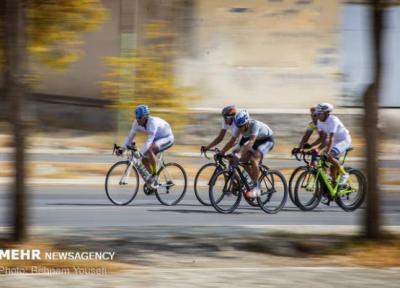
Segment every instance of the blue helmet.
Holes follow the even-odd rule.
[[[147,116],[150,114],[150,110],[148,106],[143,104],[138,106],[137,106],[135,110],[135,115],[137,119],[140,118]]]
[[[243,126],[244,125],[248,123],[250,119],[249,113],[245,110],[241,110],[243,111],[240,111],[235,115],[234,122],[237,127]]]

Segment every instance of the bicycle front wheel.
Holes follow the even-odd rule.
[[[210,182],[211,180],[218,171],[218,167],[217,164],[213,163],[208,163],[206,164],[200,168],[195,177],[194,182],[194,192],[196,197],[201,204],[205,206],[211,206],[211,203],[209,199],[209,188]]]
[[[320,176],[317,180],[316,173],[313,171],[303,171],[297,179],[294,191],[295,202],[300,209],[304,211],[310,211],[317,207],[321,200],[321,190],[323,186],[322,179]]]
[[[157,198],[161,204],[168,206],[176,205],[181,201],[184,196],[186,192],[187,184],[187,176],[185,171],[183,167],[176,163],[168,163],[161,167],[157,174],[158,178],[158,183],[157,188],[155,192]]]
[[[105,181],[105,188],[106,194],[108,198],[113,204],[121,206],[126,205],[133,201],[136,196],[138,192],[139,186],[139,176],[137,171],[135,167],[130,167],[129,161],[119,161],[112,166],[108,172]]]
[[[293,204],[297,206],[297,204],[295,200],[294,191],[296,182],[301,173],[301,172],[309,170],[307,166],[299,166],[293,171],[289,179],[288,188],[289,193],[289,197]]]
[[[263,173],[260,179],[260,188],[261,196],[257,197],[257,201],[261,209],[265,212],[269,214],[274,214],[280,211],[284,206],[287,200],[288,194],[287,184],[285,178],[281,172],[277,170],[270,170],[266,172],[268,173]]]
[[[210,184],[209,191],[209,195],[211,203],[217,212],[224,213],[224,214],[231,213],[238,207],[242,196],[242,192],[240,188],[241,184],[238,176],[225,170],[222,170],[215,175],[212,180]]]
[[[343,210],[348,212],[356,210],[363,202],[366,194],[366,180],[364,176],[361,171],[355,169],[351,169],[347,171],[350,175],[346,185],[345,185],[339,189],[338,194],[335,200],[337,203]]]

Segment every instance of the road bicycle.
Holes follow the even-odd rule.
[[[307,152],[302,151],[303,158],[306,162],[306,156],[310,156],[314,158],[316,163],[314,168],[302,172],[297,179],[294,191],[294,197],[298,207],[304,211],[309,211],[314,209],[321,201],[321,199],[325,198],[325,204],[330,205],[331,201],[335,201],[343,210],[348,212],[356,210],[364,201],[367,186],[366,179],[362,172],[356,169],[349,167],[345,167],[346,172],[350,175],[348,179],[344,185],[339,185],[341,175],[338,175],[336,181],[332,181],[325,170],[330,167],[328,163],[322,156],[318,155],[313,151]]]
[[[132,202],[138,193],[139,187],[139,180],[141,177],[144,181],[143,190],[146,195],[150,195],[154,193],[160,203],[167,206],[176,205],[181,201],[185,194],[187,186],[187,176],[183,167],[175,162],[165,163],[163,152],[157,153],[157,166],[158,168],[155,179],[149,184],[149,173],[142,163],[140,158],[140,154],[134,142],[131,146],[127,147],[127,159],[115,163],[108,171],[105,181],[105,190],[108,198],[114,205],[126,205]],[[120,147],[114,144],[113,155]]]
[[[210,201],[215,210],[223,214],[232,213],[239,205],[242,197],[244,197],[248,203],[253,203],[255,199],[246,197],[244,193],[252,188],[249,179],[247,179],[244,165],[250,165],[246,162],[238,161],[236,157],[232,155],[227,155],[226,158],[230,161],[227,169],[219,171],[214,175],[210,182],[209,189],[209,193]],[[259,207],[265,212],[270,214],[274,214],[280,211],[285,205],[288,193],[286,181],[282,173],[277,170],[272,170],[263,165],[259,165],[260,171],[260,175],[258,180],[260,187],[261,195],[256,198]]]
[[[199,202],[205,206],[212,206],[209,197],[209,189],[210,183],[214,176],[219,172],[223,170],[227,169],[227,157],[220,154],[220,150],[218,148],[210,149],[201,153],[203,155],[208,159],[212,159],[207,154],[208,150],[214,153],[213,158],[214,162],[208,163],[202,166],[197,173],[194,180],[194,189],[195,195]],[[252,198],[245,198],[247,203],[251,206],[258,206],[256,199]],[[249,175],[245,175],[246,180],[250,183]],[[269,168],[264,165],[265,170]],[[244,173],[247,174],[247,172]]]
[[[303,154],[299,151],[299,153],[292,153],[292,157],[293,155],[295,157],[297,161],[302,161],[306,164],[304,165],[298,166],[292,173],[289,179],[288,186],[289,193],[289,197],[292,203],[298,206],[295,200],[294,191],[295,185],[299,176],[300,176],[302,172],[306,171],[310,171],[314,169],[316,165],[315,161],[316,159],[310,155],[308,155],[310,159],[308,160],[304,157],[308,156]],[[348,148],[345,152],[344,156],[341,161],[341,165],[344,165],[346,159],[349,152],[353,150],[353,148]],[[323,196],[322,201],[325,205],[328,201]]]

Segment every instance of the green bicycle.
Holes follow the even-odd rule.
[[[323,198],[323,204],[329,205],[331,201],[335,201],[343,210],[348,212],[353,211],[360,207],[364,200],[366,192],[366,185],[367,185],[365,177],[361,171],[350,167],[345,168],[347,172],[350,176],[345,185],[339,185],[341,175],[338,175],[334,185],[324,169],[328,168],[328,163],[319,156],[311,152],[301,152],[304,160],[308,164],[307,155],[312,157],[311,163],[313,163],[311,169],[303,171],[296,182],[294,193],[295,200],[299,208],[304,211],[310,211],[317,207]]]

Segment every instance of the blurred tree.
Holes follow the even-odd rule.
[[[27,50],[32,58],[31,60],[37,60],[52,68],[61,69],[78,60],[81,54],[79,47],[82,43],[80,37],[82,33],[92,30],[105,20],[106,16],[106,10],[101,3],[101,0],[24,0],[23,3],[24,22]],[[4,43],[4,33],[3,32],[4,20],[0,26],[0,42]],[[0,66],[4,61],[4,49],[0,49]],[[3,13],[0,13],[0,17],[4,19]],[[5,10],[0,8],[0,12]]]
[[[23,0],[6,0],[5,4],[4,23],[4,44],[4,73],[5,91],[10,101],[10,121],[13,127],[15,148],[15,178],[13,198],[14,202],[12,220],[14,229],[13,234],[13,239],[17,241],[23,240],[26,234],[25,199],[25,185],[24,180],[25,172],[24,161],[25,157],[24,152],[25,145],[24,128],[22,120],[23,103],[24,87],[23,83],[24,67],[24,44],[25,40],[24,36],[23,15]]]
[[[90,31],[95,28],[104,21],[106,14],[105,9],[99,0],[26,0],[27,34],[27,46],[28,52],[42,62],[53,68],[64,68],[69,64],[79,59],[80,55],[79,47],[82,43],[80,36],[82,32]]]
[[[78,59],[79,53],[78,47],[80,33],[90,30],[103,21],[106,14],[100,0],[6,0],[1,2],[0,24],[0,40],[2,44],[0,51],[0,63],[3,64],[4,82],[5,89],[10,108],[9,120],[13,128],[15,152],[15,179],[13,195],[14,202],[13,209],[13,240],[22,241],[26,236],[26,208],[25,185],[25,141],[26,133],[24,115],[27,110],[24,104],[24,96],[27,88],[26,81],[29,75],[26,66],[27,55],[33,56],[43,63],[54,68],[65,68],[69,64]]]
[[[381,222],[380,203],[380,194],[377,180],[378,178],[377,151],[379,132],[377,127],[378,123],[378,111],[379,95],[381,84],[382,58],[382,26],[384,14],[382,1],[378,0],[371,0],[371,21],[373,60],[374,73],[373,76],[373,82],[367,89],[364,95],[364,105],[365,109],[364,126],[364,132],[366,139],[367,159],[366,166],[368,186],[367,195],[367,203],[365,219],[365,236],[369,239],[378,239],[382,236],[380,226]]]
[[[167,22],[156,22],[145,26],[144,33],[144,44],[139,49],[127,51],[123,56],[117,57],[110,57],[106,59],[106,63],[110,67],[110,71],[106,76],[108,80],[101,82],[104,94],[113,101],[113,107],[122,111],[132,111],[132,108],[139,104],[146,104],[150,107],[152,111],[156,111],[157,115],[164,118],[173,125],[175,129],[183,126],[185,122],[186,117],[179,117],[170,112],[176,112],[181,113],[186,111],[189,103],[196,98],[191,93],[191,89],[187,87],[179,87],[174,76],[173,65],[173,59],[176,53],[176,47],[174,46],[176,34],[167,31]]]

